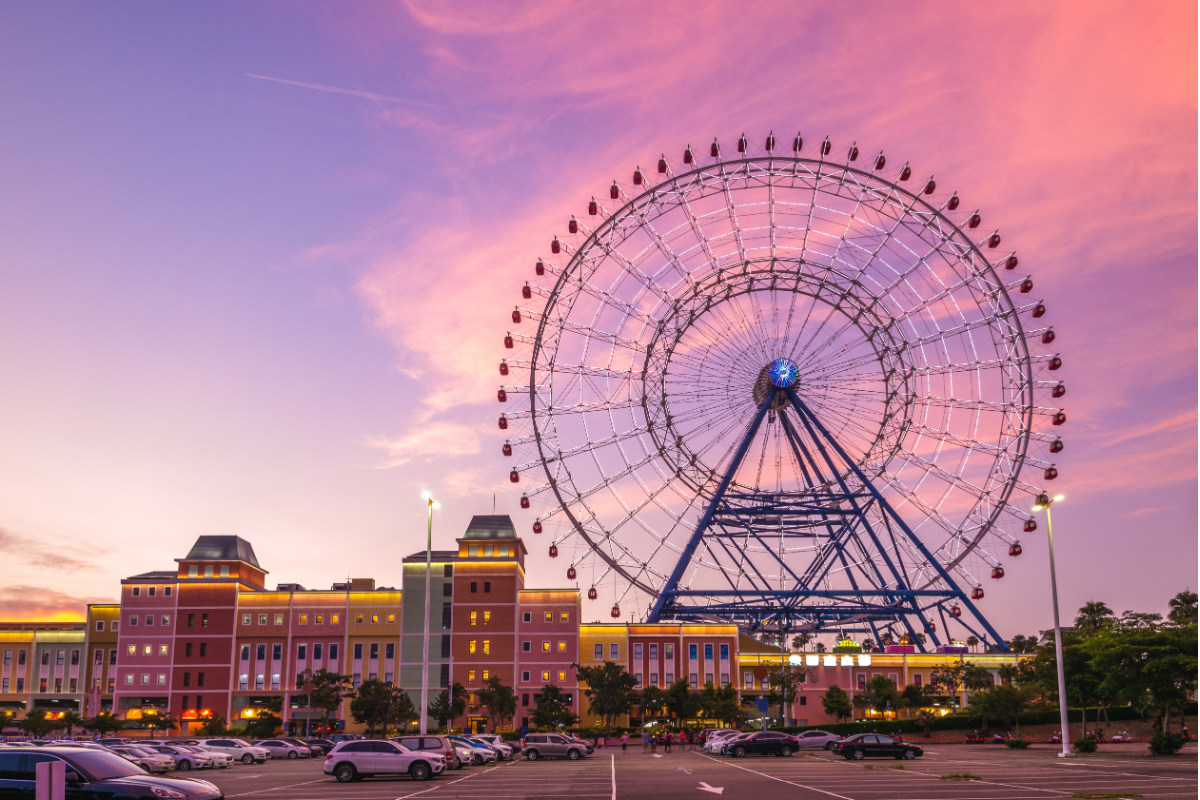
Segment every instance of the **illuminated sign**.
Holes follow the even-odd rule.
[[[823,666],[829,667],[833,667],[837,666],[837,657],[833,655],[825,655],[823,658]]]
[[[818,666],[820,662],[820,657],[815,654],[809,654],[805,656],[805,665],[812,667]]]

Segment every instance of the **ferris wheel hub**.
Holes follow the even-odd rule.
[[[793,387],[799,381],[799,368],[794,362],[786,358],[778,358],[770,363],[767,368],[768,377],[772,385],[778,388],[784,389]]]

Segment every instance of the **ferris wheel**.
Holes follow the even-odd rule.
[[[835,155],[831,141],[777,140],[772,133],[759,149],[742,136],[729,154],[718,143],[634,173],[628,185],[616,181],[551,241],[514,309],[501,364],[504,445],[530,526],[591,600],[646,609],[645,620],[730,620],[754,630],[902,633],[940,645],[960,628],[996,646],[1004,644],[975,605],[1021,550],[1019,535],[1037,529],[1029,510],[1045,482],[1058,477],[1052,458],[1063,450],[1061,359],[1050,347],[1056,337],[1014,252],[960,198],[879,155],[863,157],[855,144]]]

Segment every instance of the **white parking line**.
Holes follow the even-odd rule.
[[[279,786],[256,790],[235,794],[226,795],[227,798],[255,795],[267,792],[272,792],[295,787],[309,785],[316,783],[320,783],[328,780],[328,778],[323,776],[321,779],[309,781],[283,786]]]
[[[783,783],[834,797],[840,800],[855,800],[850,797],[814,787],[810,785],[787,780],[765,773],[715,758],[711,756],[703,755],[701,757],[719,764],[732,767]]]
[[[615,771],[615,753],[610,756],[611,760],[611,769],[612,791],[612,800],[616,800],[617,795]]]

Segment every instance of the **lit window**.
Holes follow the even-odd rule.
[[[468,685],[474,685],[475,681],[475,677],[476,675],[475,670],[468,670]]]
[[[134,675],[130,673],[125,675],[125,684],[131,686],[134,682]]]
[[[143,652],[144,655],[151,655],[152,651],[152,645],[146,644],[148,645],[144,645]]]
[[[258,625],[267,625],[267,614],[259,614],[258,619]]]
[[[567,643],[564,641],[558,641],[558,652],[566,652],[567,648]]]
[[[170,616],[168,615],[163,615],[162,620],[162,625],[167,626],[171,625],[170,624]]]
[[[549,671],[543,671],[542,676],[542,680],[545,682],[549,682],[550,678],[550,674]]]
[[[128,648],[128,654],[131,655],[135,655],[136,653],[136,645],[129,645]]]
[[[395,622],[395,614],[393,613],[389,613],[387,617],[387,620],[388,624],[394,624]]]
[[[148,626],[154,626],[154,615],[146,615],[145,620],[145,624]]]
[[[489,679],[489,670],[483,670],[482,673],[482,680],[486,683]]]
[[[566,675],[565,671],[559,671],[558,676],[558,680],[561,682],[566,680]]]
[[[569,616],[568,612],[561,612],[560,617],[560,622],[565,623],[569,621]]]
[[[161,685],[165,685],[166,681],[166,673],[159,673],[157,676],[157,684],[161,686]]]
[[[483,611],[483,625],[489,625],[491,621],[491,611]]]
[[[308,621],[308,615],[303,613],[299,615],[299,624],[306,625]]]
[[[477,616],[478,612],[474,611],[470,611],[470,626],[477,626]]]
[[[224,565],[220,567],[220,577],[230,577],[230,569],[228,565]]]
[[[545,622],[549,623],[553,621],[553,616],[552,612],[545,612],[544,619],[545,617]]]
[[[359,613],[355,615],[355,620],[356,624],[362,624],[364,621],[364,614]]]
[[[161,644],[159,648],[159,655],[168,655],[168,644]]]
[[[141,681],[142,685],[150,685],[150,675],[147,673],[143,673],[141,676]]]
[[[331,615],[331,624],[339,624],[340,615],[335,613]]]
[[[490,654],[490,640],[483,640],[483,646],[482,650],[483,654]]]
[[[550,642],[546,641],[542,643],[542,652],[550,652]]]
[[[475,654],[476,650],[476,640],[469,640],[469,654]]]
[[[319,625],[324,623],[324,614],[316,614],[315,617],[315,624]]]
[[[283,621],[283,614],[279,613],[276,613],[273,620],[275,625],[281,625]]]

